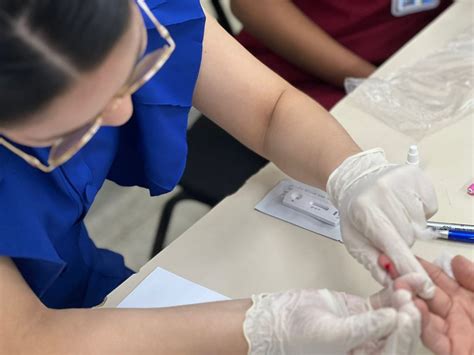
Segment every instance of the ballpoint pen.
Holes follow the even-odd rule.
[[[446,240],[462,242],[467,243],[474,243],[474,232],[457,230],[438,230],[439,237],[437,238],[442,239],[446,239]]]
[[[462,224],[449,223],[439,222],[434,222],[428,221],[426,226],[435,230],[448,230],[467,231],[474,232],[474,225]]]

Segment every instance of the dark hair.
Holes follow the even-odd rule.
[[[101,64],[115,45],[126,31],[130,22],[131,4],[130,0],[0,0],[0,125],[4,126],[16,123],[30,114],[42,108],[72,84],[80,73],[91,71]]]

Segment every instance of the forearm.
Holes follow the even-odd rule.
[[[332,116],[313,100],[293,87],[250,55],[241,46],[216,24],[215,20],[208,18],[204,40],[204,48],[201,69],[193,100],[194,106],[251,149],[275,163],[290,176],[312,185],[324,188],[331,172],[348,156],[360,150],[345,131]]]
[[[237,17],[242,21],[246,30],[254,35],[271,49],[290,62],[311,74],[335,85],[342,86],[345,78],[350,76],[361,77],[367,77],[375,70],[374,66],[340,44],[312,21],[289,0],[262,0],[258,1],[250,0],[232,0],[232,8]]]
[[[288,87],[282,94],[276,104],[271,118],[269,121],[264,143],[264,155],[286,173],[296,179],[324,189],[330,174],[344,159],[353,154],[360,152],[359,148],[348,134],[334,118],[318,104],[310,98],[292,87]]]
[[[28,353],[67,354],[204,354],[247,354],[248,348],[243,333],[242,327],[246,310],[252,305],[250,300],[231,301],[161,309],[100,309],[47,311],[43,317],[39,320],[27,339],[23,339],[22,347],[29,349]]]

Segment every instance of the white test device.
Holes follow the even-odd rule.
[[[316,192],[311,192],[294,186],[292,190],[289,191],[284,195],[282,203],[286,206],[299,212],[303,213],[320,221],[335,227],[339,225],[340,220],[338,211],[331,203],[326,196],[319,194]]]

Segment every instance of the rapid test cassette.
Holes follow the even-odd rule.
[[[333,206],[331,204],[327,197],[317,191],[308,191],[302,187],[294,186],[292,190],[288,191],[284,196],[282,201],[283,205],[296,210],[309,216],[317,219],[332,226],[339,226],[339,211]]]
[[[321,235],[342,243],[340,228],[340,217],[338,211],[331,203],[325,191],[319,189],[294,180],[284,179],[273,188],[266,195],[255,207],[258,211]]]

